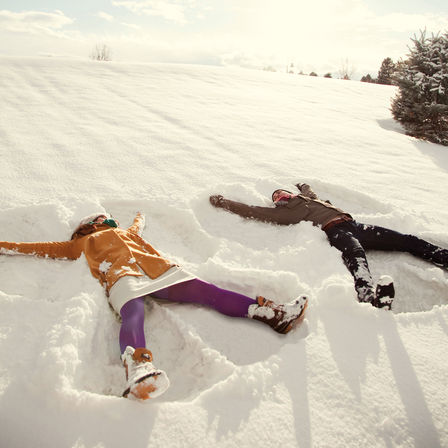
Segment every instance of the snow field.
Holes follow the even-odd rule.
[[[339,446],[432,447],[448,445],[445,378],[448,341],[447,272],[405,254],[371,253],[368,258],[375,278],[386,273],[393,276],[397,292],[392,314],[356,302],[351,278],[337,251],[329,246],[323,233],[308,223],[283,228],[246,221],[209,205],[208,196],[215,193],[251,204],[269,206],[272,191],[281,186],[293,190],[295,182],[309,182],[319,196],[348,211],[358,220],[416,234],[448,248],[447,219],[448,153],[442,147],[416,141],[404,135],[390,118],[388,104],[394,88],[349,82],[231,69],[167,65],[99,64],[81,61],[1,58],[0,87],[3,103],[0,115],[1,186],[0,215],[1,240],[18,241],[67,240],[81,218],[97,211],[109,211],[126,228],[138,210],[146,214],[145,238],[164,255],[206,281],[253,296],[259,293],[284,303],[304,292],[311,298],[304,323],[285,337],[256,322],[230,318],[197,306],[147,301],[145,333],[157,367],[166,370],[172,387],[159,399],[143,404],[120,398],[125,376],[119,360],[118,337],[119,323],[83,258],[76,261],[37,260],[31,257],[0,256],[0,441],[8,447],[34,446],[36,442],[59,447],[180,446],[266,446],[335,447]]]

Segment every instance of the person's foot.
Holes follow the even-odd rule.
[[[387,275],[382,275],[377,284],[375,293],[375,297],[372,303],[372,305],[378,308],[385,308],[391,311],[391,306],[395,295],[395,291],[393,281],[391,277]]]
[[[170,384],[169,380],[166,374],[163,370],[156,369],[152,363],[152,355],[151,351],[145,348],[134,348],[128,345],[121,357],[124,366],[126,370],[127,386],[122,397],[128,397],[140,400],[146,400],[150,398],[155,398],[163,394],[168,388]]]
[[[286,304],[277,304],[270,300],[268,300],[261,296],[257,296],[257,304],[249,305],[248,317],[265,323],[272,327],[276,331],[283,334],[287,333],[303,319],[305,310],[308,303],[308,298],[303,295]]]

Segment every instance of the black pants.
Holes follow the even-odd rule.
[[[370,301],[374,296],[374,288],[366,257],[365,251],[370,249],[375,250],[408,252],[413,255],[448,269],[448,250],[443,249],[413,235],[404,234],[382,227],[358,223],[354,220],[335,225],[326,231],[330,244],[342,252],[343,260],[354,278],[356,290],[360,301]]]

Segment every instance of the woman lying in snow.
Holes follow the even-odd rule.
[[[272,194],[272,201],[276,207],[251,206],[227,199],[220,195],[210,196],[210,201],[213,206],[227,210],[246,218],[282,225],[298,224],[303,221],[310,221],[321,228],[326,234],[331,245],[341,251],[343,259],[354,279],[355,287],[359,301],[370,303],[375,307],[391,309],[391,305],[395,293],[392,278],[388,276],[382,276],[375,288],[364,251],[370,249],[374,250],[407,252],[448,270],[448,250],[436,246],[415,236],[401,233],[378,226],[362,224],[355,221],[350,214],[334,206],[328,201],[320,200],[308,184],[300,183],[295,185],[300,193],[295,194],[287,190],[277,189]]]
[[[61,259],[77,259],[84,253],[92,274],[104,286],[111,305],[122,319],[119,337],[121,356],[126,372],[127,384],[123,396],[144,400],[161,395],[169,386],[169,381],[165,372],[155,368],[152,362],[152,354],[146,347],[144,328],[144,296],[150,294],[154,297],[179,302],[197,303],[211,307],[223,314],[234,317],[246,317],[264,322],[280,333],[287,333],[303,316],[307,303],[307,297],[301,296],[287,304],[277,304],[258,295],[255,299],[227,290],[219,288],[196,278],[162,256],[146,241],[140,236],[144,226],[144,216],[138,213],[132,225],[126,230],[119,227],[117,222],[104,214],[96,214],[83,219],[73,234],[70,241],[26,243],[0,242],[0,253],[9,255],[24,254]]]

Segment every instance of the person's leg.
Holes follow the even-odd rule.
[[[379,226],[356,223],[357,231],[357,236],[365,249],[388,251],[398,251],[407,252],[413,255],[443,267],[448,268],[448,250],[439,247],[413,235],[407,234],[403,234],[399,232]]]
[[[124,305],[120,311],[122,321],[119,338],[121,354],[121,358],[126,371],[126,377],[127,383],[122,397],[127,397],[131,396],[139,400],[145,400],[158,397],[168,389],[170,383],[166,373],[162,370],[155,368],[151,351],[146,348],[146,343],[144,331],[144,298],[140,297],[131,300]]]
[[[119,336],[119,340],[121,353],[124,353],[127,346],[137,348],[146,347],[146,343],[144,331],[144,297],[140,297],[131,300],[128,302],[121,308],[120,313],[122,320]]]
[[[343,260],[354,279],[355,287],[359,302],[369,302],[373,303],[375,297],[373,281],[369,268],[364,248],[354,234],[355,229],[351,222],[341,224],[333,227],[326,232],[328,238],[331,245],[341,251]]]
[[[195,278],[169,287],[150,294],[157,298],[180,302],[195,303],[208,306],[223,314],[233,317],[245,317],[258,320],[268,325],[276,331],[283,334],[287,333],[302,319],[307,303],[307,297],[301,296],[286,304],[277,304],[260,296],[255,300],[238,293],[220,288],[214,285]]]
[[[233,317],[247,317],[249,306],[257,303],[256,300],[250,298],[244,295],[231,291],[223,289],[211,284],[198,279],[194,279],[173,285],[150,294],[157,298],[180,302],[195,303],[208,306],[223,314]]]

